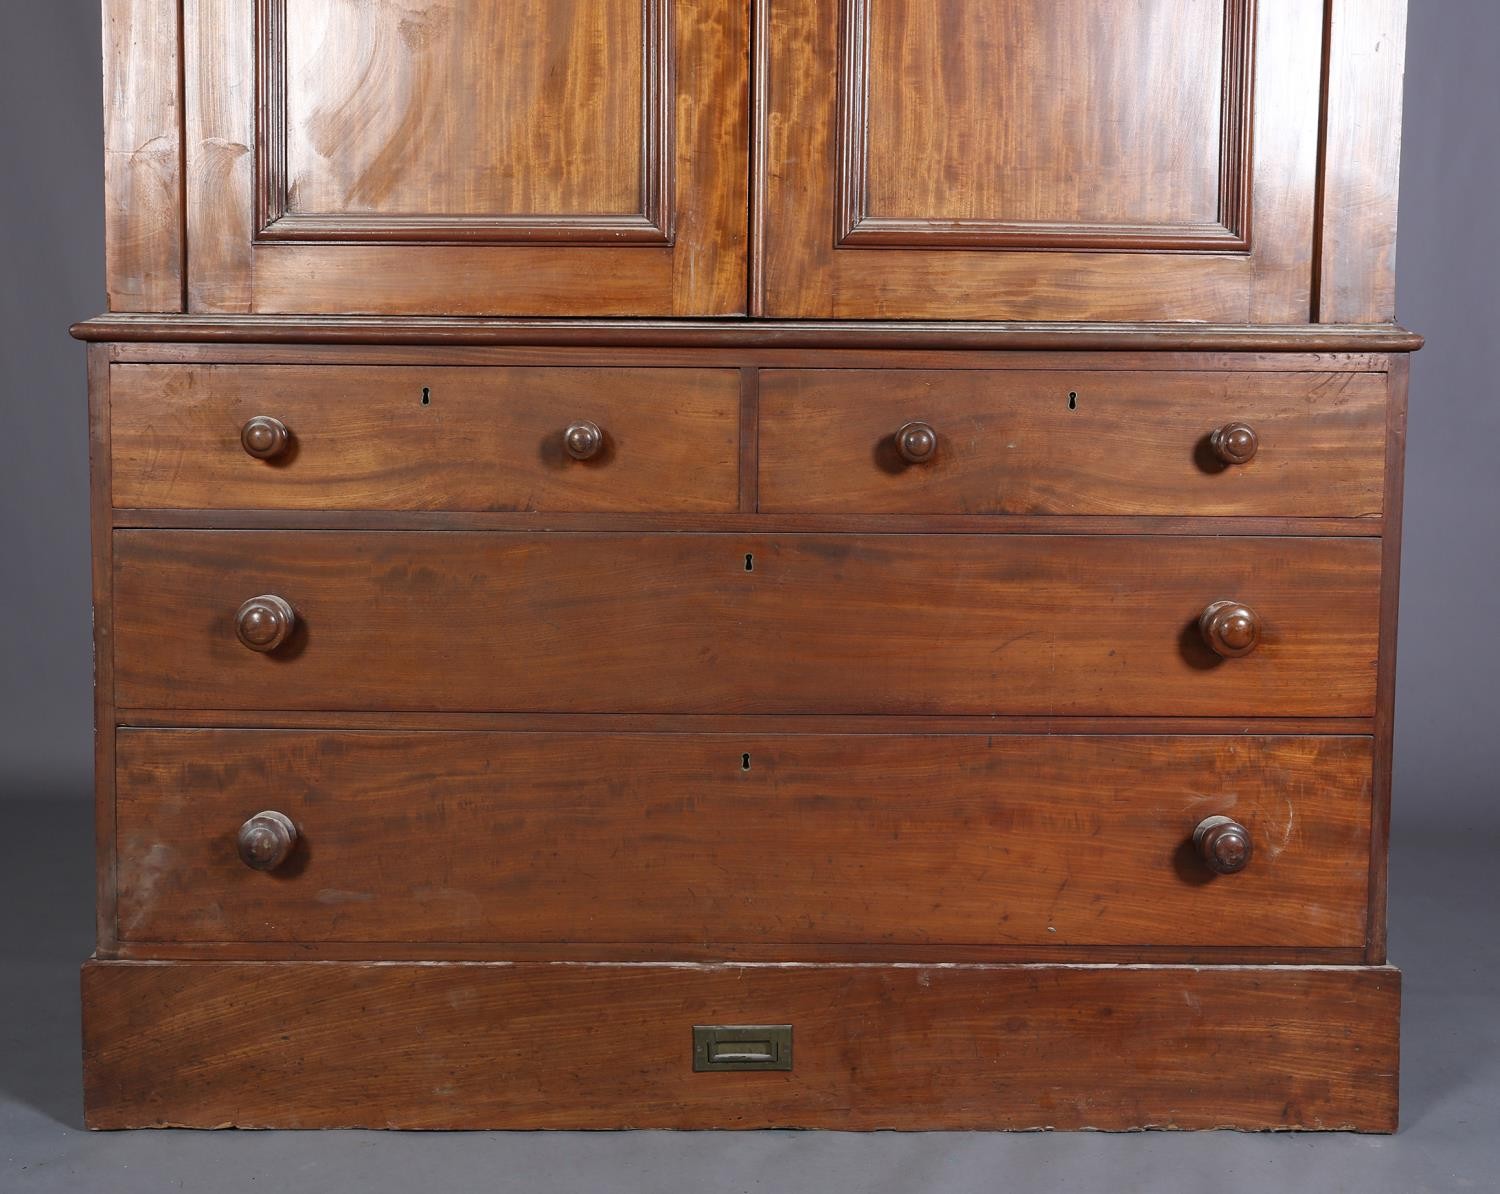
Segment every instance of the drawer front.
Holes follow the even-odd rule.
[[[1382,512],[1386,378],[1379,374],[931,370],[767,370],[760,380],[760,509],[770,512],[981,514],[1363,516]],[[1248,461],[1230,464],[1214,447],[1213,432],[1240,423],[1252,429],[1256,448]],[[909,423],[924,423],[936,433],[936,449],[925,459],[912,463],[901,455],[898,432]],[[1247,453],[1243,437],[1224,449],[1235,460]]]
[[[659,713],[884,713],[1295,716],[1370,716],[1374,706],[1380,544],[1366,539],[1158,537],[146,531],[116,531],[114,593],[116,699],[120,708],[308,709]],[[1199,612],[1219,600],[1243,602],[1261,619],[1261,645],[1243,658],[1219,658],[1199,637]],[[244,601],[267,593],[288,602],[297,622],[283,647],[267,654],[249,650],[236,637],[236,614]]]
[[[512,511],[732,511],[738,508],[739,373],[735,370],[620,368],[466,368],[116,365],[111,372],[110,407],[114,505],[121,508],[218,508]],[[595,456],[577,460],[564,443],[569,427],[587,424],[601,432]],[[262,431],[268,459],[250,454],[241,437],[247,422],[257,419],[275,419],[286,431]],[[587,433],[574,440],[575,451],[590,447]]]
[[[91,961],[83,970],[87,1124],[97,1129],[145,1126],[323,1128],[715,1128],[928,1129],[1353,1128],[1393,1132],[1396,1123],[1400,974],[1388,968],[1299,966],[637,965],[141,962]],[[793,1033],[791,1072],[695,1074],[691,1063],[694,1025],[788,1025]]]
[[[1252,946],[1359,946],[1365,938],[1372,749],[1368,738],[720,735],[216,730],[122,730],[117,734],[118,910],[122,939],[143,941],[372,942],[817,943]],[[1212,816],[1229,816],[1248,831],[1254,852],[1243,871],[1215,876],[1193,849],[1194,827]],[[300,835],[273,872],[254,870],[238,857],[237,830],[265,809],[284,813]]]

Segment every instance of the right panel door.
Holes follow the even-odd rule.
[[[759,253],[760,311],[778,317],[1297,323],[1310,319],[1324,6],[1311,0],[766,0]]]

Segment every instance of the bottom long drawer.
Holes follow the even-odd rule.
[[[1351,1128],[1390,1132],[1396,1119],[1400,974],[1387,968],[1240,967],[884,966],[94,962],[83,972],[86,1106],[90,1127],[187,1126],[497,1128],[1142,1128]],[[730,1068],[761,1057],[776,1068],[754,1073]],[[718,1036],[722,1048],[694,1029],[741,1026]]]
[[[944,946],[957,944],[1355,947],[1366,941],[1372,747],[1366,737],[636,734],[122,729],[117,734],[118,930],[123,942],[583,943]],[[1254,852],[1242,872],[1215,875],[1194,849],[1194,829],[1211,817],[1229,817],[1248,831]],[[240,827],[262,812],[281,813],[295,834],[279,842],[272,823],[246,849],[268,872],[242,861]]]

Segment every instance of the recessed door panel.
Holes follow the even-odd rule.
[[[1322,26],[1318,7],[1293,0],[778,0],[770,9],[763,302],[766,313],[782,316],[1256,322],[1302,321],[1308,318]]]
[[[746,108],[748,15],[744,0],[395,0],[186,0],[189,306],[203,312],[575,315],[708,315],[744,311],[748,153]]]

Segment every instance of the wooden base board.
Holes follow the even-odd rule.
[[[304,1128],[361,1127],[441,1129],[808,1128],[839,1129],[1340,1129],[1390,1133],[1396,1126],[1400,975],[1389,967],[271,962],[90,962],[83,971],[87,1123],[96,1130],[148,1126]],[[694,1025],[792,1024],[794,1060],[788,1072],[693,1072]]]

